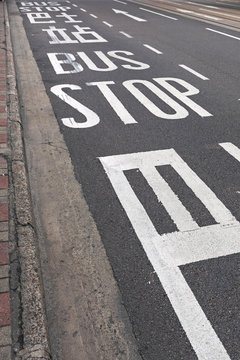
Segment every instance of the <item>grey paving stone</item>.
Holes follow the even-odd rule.
[[[10,345],[11,343],[11,330],[10,326],[3,326],[5,327],[0,327],[0,346],[5,345]],[[0,359],[2,359],[1,356]],[[1,351],[1,347],[0,349]]]

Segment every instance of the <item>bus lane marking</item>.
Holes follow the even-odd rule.
[[[230,360],[230,358],[182,274],[179,266],[198,261],[234,254],[240,252],[240,224],[215,194],[184,161],[173,149],[161,150],[112,156],[100,157],[99,159],[145,251],[147,256],[158,276],[160,281],[199,360]],[[159,235],[145,209],[139,200],[124,173],[125,170],[137,169],[141,172],[158,199],[163,205],[178,228],[177,232]],[[191,215],[157,170],[157,167],[170,164],[214,218],[217,224],[200,227],[194,220]],[[238,155],[240,161],[240,149]]]

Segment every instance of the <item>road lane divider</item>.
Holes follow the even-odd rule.
[[[113,10],[115,14],[121,14],[134,20],[140,22],[146,22],[147,20],[140,18],[136,16],[130,14],[126,11],[121,10],[117,9],[111,9]]]
[[[225,13],[225,14],[221,12],[217,11],[210,10],[201,8],[198,9],[209,12],[220,15],[225,16],[229,17],[228,18],[230,17],[235,19],[240,20],[240,15],[233,15]]]
[[[188,71],[198,77],[203,80],[208,80],[210,79],[206,77],[198,72],[187,66],[183,64],[179,64],[179,66],[187,71]]]
[[[215,30],[210,28],[206,28],[206,30],[217,33],[221,35],[235,39],[240,41],[240,38],[226,33]]]
[[[109,27],[113,27],[113,25],[105,21],[101,21],[104,22],[102,23],[108,26]]]
[[[202,13],[198,13],[194,11],[178,8],[176,8],[176,11],[186,14],[202,17],[203,17],[213,20],[220,20],[220,18],[215,17],[203,14]]]
[[[155,14],[159,16],[167,18],[173,20],[178,20],[178,19],[164,14],[151,10],[144,8],[139,8],[140,10]]]
[[[162,52],[147,44],[143,44],[143,46],[158,54],[162,54]]]
[[[98,18],[99,17],[93,14],[90,14],[90,16],[94,18]]]
[[[128,38],[133,38],[133,36],[132,36],[127,33],[123,31],[120,31],[118,32]]]
[[[114,1],[122,4],[127,5],[127,3],[119,0],[112,0]]]

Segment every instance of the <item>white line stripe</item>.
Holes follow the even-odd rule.
[[[231,143],[220,143],[219,145],[223,148],[232,156],[237,160],[240,162],[240,149],[238,147]]]
[[[221,8],[213,6],[207,5],[205,5],[201,4],[201,6],[209,8],[218,9],[219,9]],[[199,5],[199,4],[198,3],[198,5]]]
[[[109,27],[113,27],[113,25],[105,21],[102,22]]]
[[[119,33],[120,33],[127,37],[128,38],[134,38],[132,36],[122,31],[119,31]]]
[[[209,80],[208,78],[198,72],[183,64],[179,64],[179,66],[186,70],[195,75],[203,80]]]
[[[162,54],[162,52],[147,44],[143,44],[143,46],[149,49],[158,54]]]
[[[183,13],[195,15],[196,16],[208,18],[214,20],[220,20],[220,18],[215,17],[207,15],[200,13],[198,13],[194,11],[184,9],[178,8],[176,8],[176,10]]]
[[[94,18],[98,18],[96,15],[92,14],[89,15]]]
[[[160,236],[157,232],[146,212],[143,206],[134,192],[124,173],[124,170],[139,168],[140,171],[147,171],[147,182],[152,175],[150,168],[168,164],[174,166],[174,168],[197,196],[201,195],[200,199],[214,217],[215,205],[222,214],[224,221],[224,225],[234,220],[230,213],[207,186],[172,149],[145,153],[136,153],[99,158],[125,211],[161,283],[197,356],[198,360],[230,360],[230,358],[186,281],[179,268],[175,267],[171,260],[171,253],[168,252],[168,239],[166,235]],[[184,238],[196,234],[194,251],[198,244],[200,248],[203,240],[207,242],[214,236],[214,231],[208,236],[207,231],[204,230],[206,236],[198,241],[197,232],[202,232],[202,228],[196,229],[198,230],[178,233]],[[177,242],[177,247],[181,249],[181,244],[174,238],[177,233],[168,234],[172,239],[173,246]],[[154,191],[160,187],[155,185],[155,179],[150,179],[152,187],[154,181]],[[221,242],[216,245],[221,248]],[[150,169],[150,175],[148,172],[148,166]],[[238,227],[239,223],[235,221]],[[235,236],[235,240],[239,237]]]
[[[187,231],[191,231],[195,230],[199,228],[198,224],[194,221],[191,215],[187,209],[183,205],[176,194],[173,192],[168,184],[161,176],[156,168],[157,167],[151,167],[147,166],[141,166],[140,170],[144,177],[147,179],[148,183],[153,190],[157,197],[158,201],[162,203],[166,210],[173,220],[177,227],[181,232]]]
[[[73,7],[79,7],[75,4],[72,4]]]
[[[113,1],[126,5],[128,4],[124,2],[119,0],[113,0]]]
[[[229,34],[218,31],[210,28],[207,28],[205,29],[219,34],[232,38],[233,38],[240,41],[240,38]]]
[[[150,10],[143,8],[138,8],[141,10],[155,14],[160,16],[168,18],[174,20],[178,20],[178,19],[173,17],[162,14],[161,13]]]
[[[202,16],[209,19],[216,20],[220,20],[220,18],[215,17],[206,15],[204,14],[199,14]]]
[[[81,11],[86,12],[86,10],[82,8],[80,8]]]
[[[201,9],[200,7],[200,10],[202,10],[210,12],[215,14],[224,15],[222,12],[211,10],[205,9]],[[226,15],[229,17],[234,18],[240,20],[240,16],[233,15],[227,14],[225,12],[225,16]]]

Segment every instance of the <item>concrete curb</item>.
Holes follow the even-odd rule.
[[[15,233],[16,237],[15,242],[15,253],[18,257],[20,268],[19,284],[20,288],[20,315],[19,313],[21,332],[22,342],[15,345],[14,350],[16,360],[33,360],[38,359],[49,360],[51,357],[49,351],[44,303],[43,296],[38,248],[32,209],[24,151],[24,144],[21,120],[19,112],[19,105],[11,43],[7,9],[5,7],[6,29],[8,80],[8,93],[10,138],[12,159],[11,166],[12,164],[13,205],[13,209],[15,216]]]

